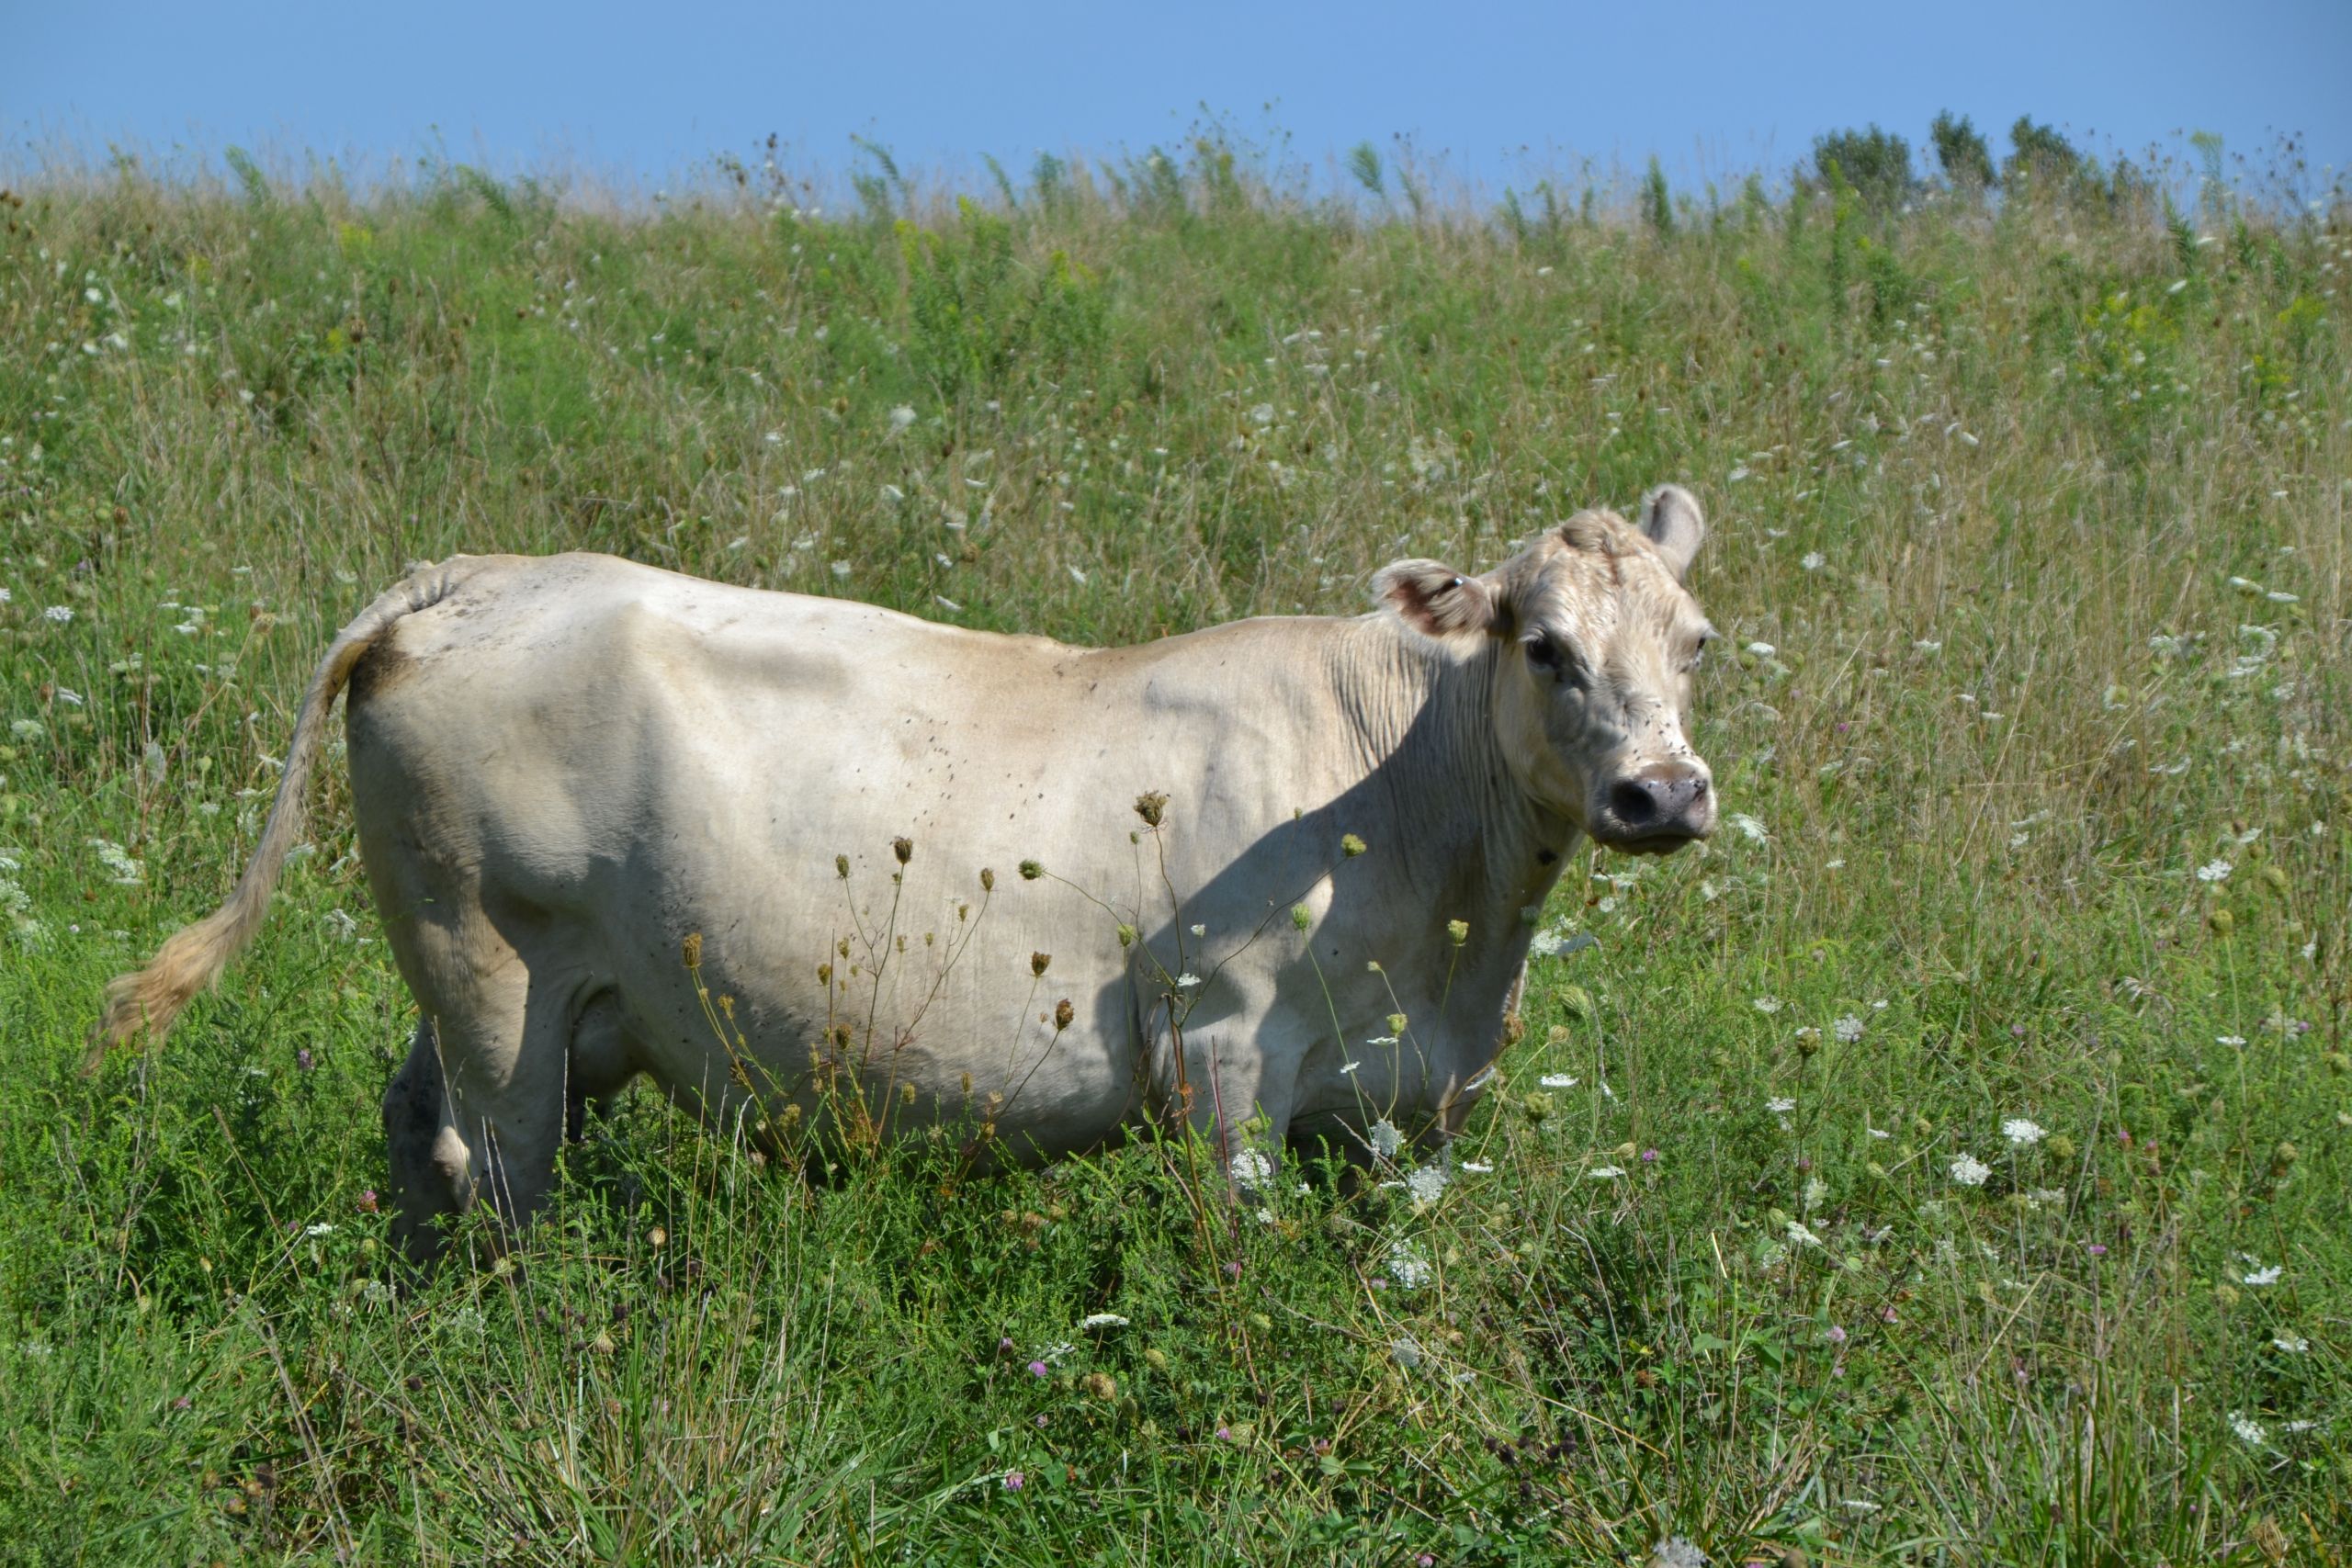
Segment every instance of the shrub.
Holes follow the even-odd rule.
[[[1982,193],[1998,183],[1987,143],[1966,115],[1956,118],[1948,110],[1939,113],[1929,130],[1939,169],[1953,190],[1963,193]]]
[[[1843,130],[1815,139],[1811,178],[1818,185],[1830,186],[1830,169],[1834,164],[1866,209],[1875,212],[1891,212],[1916,191],[1917,183],[1912,170],[1910,147],[1905,138],[1872,125],[1862,130]]]

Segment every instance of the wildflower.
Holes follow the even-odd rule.
[[[2216,884],[2228,879],[2233,869],[2233,864],[2225,860],[2216,859],[2198,867],[2195,874],[2199,881],[2210,884]]]
[[[1495,1168],[1491,1163],[1465,1160],[1460,1168],[1465,1174],[1487,1174],[1492,1172]]]
[[[1259,1187],[1270,1182],[1273,1175],[1273,1165],[1269,1156],[1261,1151],[1246,1148],[1233,1155],[1229,1163],[1229,1169],[1234,1182],[1246,1187]]]
[[[1016,1469],[1006,1472],[1001,1480],[1001,1487],[1008,1492],[1020,1492],[1026,1483],[1023,1472]]]
[[[2233,1034],[2224,1034],[2214,1037],[2216,1043],[2234,1048],[2245,1046],[2246,1041],[2244,1036]]]
[[[1836,1038],[1843,1043],[1854,1043],[1861,1038],[1865,1031],[1863,1022],[1857,1015],[1842,1015],[1835,1021],[1832,1027]]]
[[[1793,1098],[1784,1097],[1776,1097],[1765,1102],[1767,1111],[1774,1114],[1786,1114],[1795,1110],[1797,1102]]]
[[[1661,1156],[1659,1149],[1653,1147],[1644,1150],[1639,1156],[1644,1164],[1656,1164]]]
[[[1949,1166],[1950,1179],[1959,1184],[1971,1187],[1981,1187],[1992,1174],[1991,1168],[1964,1152],[1953,1159]]]
[[[1441,1165],[1419,1166],[1406,1175],[1406,1186],[1416,1204],[1424,1206],[1437,1202],[1450,1180],[1448,1173]]]
[[[2301,1336],[2288,1333],[2282,1333],[2273,1336],[2272,1344],[2277,1349],[2289,1354],[2303,1354],[2309,1352],[2310,1345],[2308,1339]]]
[[[893,431],[902,431],[915,423],[917,417],[914,410],[910,406],[899,405],[892,408],[888,414],[888,422]]]
[[[74,611],[69,607],[62,605],[47,606],[43,612],[45,618],[53,623],[61,625],[69,623],[74,618]]]
[[[1809,572],[1821,570],[1826,564],[1826,557],[1820,552],[1813,551],[1806,554],[1800,561],[1801,568]]]
[[[2094,1242],[2087,1245],[2086,1249],[2088,1255],[2094,1258],[2105,1257],[2109,1249],[2103,1244]]]
[[[1403,1145],[1400,1131],[1385,1117],[1374,1122],[1369,1130],[1368,1140],[1374,1152],[1383,1158],[1393,1158]]]
[[[1416,1341],[1409,1337],[1403,1337],[1392,1342],[1390,1348],[1393,1359],[1401,1366],[1409,1371],[1419,1367],[1422,1359],[1422,1353]]]
[[[1776,996],[1767,994],[1754,998],[1753,1005],[1756,1010],[1768,1015],[1778,1014],[1785,1004]]]
[[[1599,1180],[1607,1180],[1618,1179],[1627,1174],[1623,1168],[1612,1165],[1604,1165],[1592,1168],[1588,1173],[1589,1179]]]
[[[2003,1134],[2012,1146],[2022,1148],[2030,1147],[2041,1141],[2045,1134],[2044,1129],[2027,1118],[2012,1118],[2004,1122],[2002,1127]]]
[[[846,559],[835,559],[831,564],[831,571],[838,580],[846,580],[851,576],[853,570],[852,563]]]
[[[1350,1061],[1342,1063],[1339,1070],[1343,1076],[1354,1074],[1361,1066],[1361,1061]]]
[[[1341,852],[1345,858],[1354,858],[1366,852],[1367,847],[1365,841],[1356,834],[1351,832],[1343,834],[1340,842]]]
[[[2257,1267],[2241,1276],[2241,1282],[2249,1287],[2266,1287],[2277,1283],[2283,1275],[2282,1266]]]
[[[1747,813],[1733,813],[1725,819],[1730,826],[1753,843],[1761,844],[1768,842],[1770,835],[1759,819]]]
[[[1537,957],[1563,957],[1597,944],[1597,940],[1589,932],[1570,932],[1556,928],[1537,934],[1531,941],[1531,952]]]
[[[2265,1446],[2268,1439],[2267,1430],[2259,1424],[2243,1414],[2232,1412],[2228,1416],[2228,1422],[2233,1431],[2242,1441],[2256,1447]]]
[[[1821,1238],[1805,1225],[1798,1221],[1791,1220],[1786,1226],[1785,1236],[1792,1245],[1818,1247],[1823,1245]]]
[[[1843,1345],[1849,1337],[1847,1331],[1840,1325],[1833,1325],[1825,1329],[1824,1339],[1834,1345]]]
[[[1048,1376],[1049,1368],[1043,1359],[1034,1359],[1027,1364],[1027,1369],[1033,1377],[1043,1379]]]
[[[1066,570],[1074,581],[1080,586],[1086,585],[1088,581],[1088,577],[1085,571],[1074,564],[1067,564]]]
[[[1417,1289],[1428,1281],[1431,1274],[1430,1265],[1418,1247],[1408,1241],[1399,1240],[1392,1244],[1387,1258],[1388,1273],[1401,1289]]]
[[[332,1233],[335,1227],[331,1222],[317,1222],[304,1228],[303,1235],[308,1237],[316,1238]]]
[[[1751,641],[1746,645],[1746,651],[1755,657],[1767,659],[1774,657],[1777,652],[1776,647],[1770,643],[1758,640]]]
[[[1561,1074],[1547,1074],[1539,1077],[1539,1084],[1544,1089],[1566,1089],[1575,1087],[1578,1080],[1576,1077]]]
[[[1196,987],[1202,984],[1201,977],[1190,972],[1186,972],[1176,976],[1173,983],[1179,989],[1189,989]]]

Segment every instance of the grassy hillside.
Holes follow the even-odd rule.
[[[1847,190],[1594,223],[1544,192],[1487,215],[1276,199],[1211,148],[944,204],[869,182],[863,211],[812,213],[759,185],[613,217],[457,172],[361,200],[331,184],[162,188],[130,172],[17,191],[0,249],[0,1538],[34,1561],[1629,1562],[1670,1531],[1729,1562],[2345,1562],[2352,1530],[2351,709],[2351,213],[2270,215],[2214,190],[2184,215],[2130,187],[1875,211]],[[378,1096],[410,1028],[332,779],[261,942],[159,1054],[74,1076],[103,982],[226,893],[255,833],[302,682],[332,632],[415,557],[589,547],[733,581],[863,598],[970,626],[1125,641],[1263,611],[1357,612],[1370,570],[1408,553],[1483,569],[1544,524],[1674,478],[1696,489],[1716,525],[1694,584],[1729,641],[1702,679],[1696,735],[1735,817],[1703,853],[1574,866],[1546,916],[1598,944],[1535,965],[1525,1024],[1441,1195],[1288,1193],[1262,1224],[1164,1145],[997,1180],[902,1150],[813,1191],[640,1096],[570,1156],[559,1200],[513,1263],[481,1246],[413,1289],[386,1262]]]

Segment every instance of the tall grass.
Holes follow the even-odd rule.
[[[1725,1562],[2344,1562],[2352,1481],[2347,722],[2348,216],[2243,199],[2217,178],[2181,217],[2154,183],[1872,209],[1832,195],[1595,210],[1547,185],[1488,218],[1423,197],[1374,210],[1277,196],[1216,144],[937,198],[867,158],[854,209],[824,212],[765,169],[643,211],[607,211],[462,170],[365,196],[241,167],[232,187],[61,174],[10,196],[0,242],[0,900],[9,930],[0,996],[0,1536],[32,1561],[1623,1561],[1679,1532]],[[369,908],[338,780],[255,950],[164,1050],[85,1084],[72,1074],[104,980],[223,895],[254,836],[304,675],[331,632],[411,558],[464,551],[598,548],[733,581],[868,599],[979,627],[1127,641],[1261,611],[1357,612],[1370,570],[1407,553],[1482,567],[1547,522],[1672,478],[1696,488],[1716,524],[1695,584],[1733,651],[1702,675],[1696,735],[1735,816],[1703,854],[1577,864],[1544,920],[1598,944],[1535,965],[1525,1024],[1442,1190],[1281,1191],[1261,1223],[1150,1144],[1034,1175],[972,1180],[929,1146],[848,1163],[816,1189],[640,1095],[572,1148],[547,1217],[503,1262],[469,1235],[431,1280],[401,1282],[387,1262],[376,1101],[412,1022]]]

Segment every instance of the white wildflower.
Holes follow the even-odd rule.
[[[1459,1168],[1466,1174],[1490,1174],[1496,1168],[1489,1162],[1469,1161],[1465,1160]]]
[[[1778,652],[1775,646],[1768,642],[1758,640],[1746,644],[1746,651],[1756,657],[1766,659],[1774,657]]]
[[[1066,570],[1074,581],[1080,586],[1086,585],[1089,580],[1086,572],[1074,564],[1066,565]]]
[[[43,615],[49,621],[61,625],[70,623],[74,617],[74,611],[69,607],[62,605],[51,605],[45,608]]]
[[[1201,977],[1188,971],[1176,976],[1173,983],[1179,989],[1190,989],[1199,987],[1202,983]]]
[[[915,411],[908,405],[893,406],[888,414],[888,422],[893,431],[902,431],[914,423],[917,417]]]
[[[2266,1445],[2268,1439],[2267,1431],[2259,1423],[2242,1414],[2233,1412],[2228,1416],[2228,1422],[2234,1435],[2247,1444],[2258,1447]]]
[[[1362,1065],[1360,1061],[1349,1061],[1341,1064],[1339,1070],[1343,1076],[1352,1074],[1359,1070]]]
[[[1822,1239],[1805,1225],[1801,1223],[1792,1220],[1785,1230],[1786,1239],[1793,1245],[1818,1247],[1823,1245]]]
[[[2291,1333],[2281,1333],[2274,1336],[2271,1342],[2277,1349],[2289,1354],[2303,1354],[2309,1351],[2310,1344],[2307,1338]]]
[[[1950,1162],[1949,1170],[1950,1179],[1959,1184],[1971,1187],[1981,1187],[1992,1174],[1991,1168],[1964,1152]]]
[[[1393,1341],[1390,1347],[1392,1357],[1398,1364],[1408,1371],[1416,1369],[1420,1365],[1423,1358],[1421,1349],[1413,1338],[1407,1337]]]
[[[1864,1024],[1859,1017],[1850,1014],[1841,1016],[1835,1021],[1832,1027],[1835,1037],[1842,1043],[1850,1043],[1858,1042],[1864,1034]]]
[[[1774,1114],[1786,1114],[1792,1111],[1796,1107],[1797,1102],[1793,1098],[1782,1097],[1776,1097],[1766,1101],[1766,1110]]]
[[[1531,941],[1531,953],[1537,957],[1563,957],[1597,945],[1597,939],[1589,932],[1568,932],[1561,928],[1555,928],[1536,934]]]
[[[1768,1015],[1776,1014],[1782,1010],[1783,1002],[1777,996],[1767,994],[1754,998],[1753,1005],[1756,1010]]]
[[[1591,1179],[1603,1180],[1614,1179],[1626,1174],[1623,1168],[1612,1165],[1595,1166],[1587,1173]]]
[[[1082,1319],[1080,1327],[1086,1330],[1106,1327],[1124,1327],[1129,1325],[1130,1318],[1115,1313],[1102,1312],[1091,1314]]]
[[[853,564],[848,559],[835,559],[831,564],[831,570],[837,579],[845,580],[851,576],[853,570]]]
[[[1809,572],[1821,570],[1826,564],[1826,557],[1820,552],[1813,551],[1806,554],[1800,561],[1801,568]]]
[[[1398,1286],[1405,1289],[1414,1289],[1427,1283],[1431,1275],[1431,1268],[1424,1254],[1411,1242],[1400,1239],[1393,1243],[1388,1252],[1387,1266],[1390,1276]]]
[[[2006,1120],[2002,1126],[2003,1134],[2011,1145],[2021,1148],[2030,1147],[2039,1143],[2045,1135],[2045,1130],[2030,1120],[2022,1117]]]
[[[330,1234],[336,1228],[331,1222],[317,1222],[304,1228],[303,1233],[305,1236],[316,1238]]]
[[[1229,1168],[1232,1179],[1237,1184],[1247,1187],[1261,1187],[1270,1182],[1273,1175],[1273,1166],[1270,1157],[1260,1150],[1245,1148],[1230,1156]]]
[[[1368,1141],[1374,1153],[1384,1158],[1393,1158],[1401,1148],[1403,1141],[1399,1130],[1385,1117],[1374,1123],[1368,1132]]]
[[[1425,1165],[1418,1167],[1407,1173],[1405,1184],[1416,1205],[1426,1205],[1437,1202],[1450,1180],[1449,1172],[1441,1165]]]
[[[1253,423],[1262,427],[1271,425],[1275,418],[1276,411],[1272,403],[1262,402],[1253,406],[1250,411],[1250,417]]]
[[[1942,640],[1923,638],[1915,640],[1914,646],[1916,650],[1931,655],[1939,653],[1943,646]]]
[[[2246,1042],[2245,1037],[2235,1034],[2222,1034],[2215,1037],[2216,1043],[2233,1048],[2245,1046]]]
[[[1745,813],[1733,813],[1724,820],[1735,829],[1753,843],[1761,844],[1768,842],[1770,836],[1764,824],[1754,816]]]
[[[2276,1283],[2283,1277],[2283,1267],[2276,1265],[2253,1269],[2241,1276],[2241,1283],[2250,1287],[2266,1287]]]
[[[2195,874],[2199,881],[2210,884],[2215,884],[2226,880],[2234,869],[2232,863],[2225,860],[2216,859],[2198,867]]]
[[[1539,1086],[1547,1089],[1566,1089],[1575,1087],[1579,1080],[1575,1077],[1564,1074],[1547,1074],[1539,1077]]]

